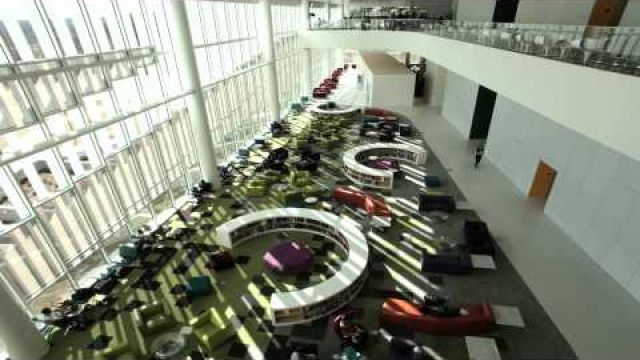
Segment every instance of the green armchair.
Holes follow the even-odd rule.
[[[249,181],[246,186],[246,192],[247,196],[251,197],[255,197],[262,196],[266,195],[269,185],[266,181],[262,179],[254,178]]]
[[[211,295],[213,293],[214,289],[210,279],[208,276],[198,276],[190,278],[187,282],[186,289],[186,294],[190,299],[194,299],[200,297]]]
[[[199,343],[206,351],[211,352],[216,348],[228,340],[235,335],[236,331],[230,323],[226,323],[217,317],[213,308],[211,308],[197,317],[192,319],[189,324],[193,329],[193,333]]]
[[[176,321],[168,308],[163,303],[155,302],[134,310],[133,315],[134,323],[141,333],[146,336],[153,335],[168,329],[175,325]]]
[[[124,243],[126,244],[121,244],[119,247],[119,255],[126,261],[131,261],[135,260],[138,254],[137,253],[137,248],[135,244],[131,243]]]
[[[307,171],[297,171],[293,170],[295,171],[290,171],[289,178],[289,182],[293,187],[300,188],[313,184],[310,173]]]
[[[109,360],[122,358],[125,359],[143,359],[147,357],[146,354],[142,354],[138,351],[131,347],[126,338],[120,339],[119,341],[114,337],[109,346],[103,349],[96,352],[97,358],[101,360]]]
[[[273,184],[279,181],[281,176],[279,172],[272,170],[267,170],[263,172],[258,174],[256,178],[264,181],[268,184]]]

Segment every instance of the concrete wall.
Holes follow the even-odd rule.
[[[520,0],[516,16],[516,22],[523,23],[538,23],[578,25],[583,25],[587,23],[595,0]]]
[[[640,301],[640,213],[640,162],[626,156],[558,124],[531,110],[500,96],[497,100],[487,147],[486,155],[525,195],[528,191],[539,161],[545,161],[557,170],[557,177],[544,212],[616,280]]]
[[[449,120],[464,137],[468,138],[471,126],[476,100],[478,89],[478,84],[470,80],[451,71],[448,70],[442,108],[442,115]]]
[[[620,22],[620,26],[640,26],[640,0],[629,0],[622,18]]]

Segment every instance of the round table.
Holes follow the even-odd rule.
[[[184,336],[180,333],[171,332],[160,335],[152,342],[151,347],[153,359],[165,360],[183,358],[179,356],[188,344]]]
[[[309,205],[313,205],[317,203],[318,203],[319,199],[316,197],[308,197],[304,199],[305,204]]]

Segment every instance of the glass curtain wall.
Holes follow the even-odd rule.
[[[311,89],[302,89],[303,61],[303,53],[298,47],[298,38],[297,31],[302,28],[302,14],[300,6],[284,5],[271,5],[276,64],[276,70],[278,83],[280,107],[282,115],[286,114],[292,102],[299,101],[300,95]]]
[[[188,16],[194,43],[201,81],[204,86],[204,94],[209,121],[217,157],[220,162],[233,156],[237,150],[252,140],[256,134],[264,130],[267,119],[264,90],[264,63],[257,37],[257,4],[251,3],[212,1],[187,1]]]
[[[167,0],[0,0],[3,10],[0,17],[0,280],[29,311],[35,312],[64,300],[73,289],[88,285],[90,270],[108,264],[112,253],[135,230],[169,208],[182,206],[191,185],[199,181],[199,169],[186,101],[189,94],[181,87],[170,23],[171,7]],[[187,0],[187,11],[214,144],[220,162],[231,156],[264,129],[268,120],[265,102],[265,66],[257,39],[257,5],[251,2],[197,1]],[[273,5],[273,14],[280,102],[284,110],[307,89],[300,89],[302,64],[297,46],[296,30],[300,27],[300,7]]]
[[[38,312],[42,307],[52,306],[66,298],[71,290],[86,283],[88,270],[108,263],[110,254],[122,242],[128,239],[129,233],[168,207],[180,205],[190,185],[198,180],[198,163],[194,151],[184,92],[181,88],[168,19],[168,3],[154,0],[50,0],[22,1],[0,0],[0,117],[0,279],[15,295],[28,311]]]

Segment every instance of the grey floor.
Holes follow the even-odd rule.
[[[571,347],[553,323],[504,254],[499,249],[494,260],[496,269],[474,269],[470,275],[460,276],[421,273],[417,267],[420,256],[418,248],[433,241],[462,242],[462,227],[465,219],[479,217],[468,204],[464,195],[450,176],[448,170],[423,140],[415,136],[406,140],[426,147],[430,150],[427,165],[413,170],[439,175],[444,181],[441,191],[455,195],[463,208],[443,221],[434,216],[417,214],[411,211],[411,203],[415,204],[420,185],[408,179],[411,175],[411,171],[404,172],[397,180],[392,194],[381,194],[390,201],[392,209],[403,212],[406,216],[398,216],[393,227],[375,238],[370,238],[370,244],[374,254],[371,274],[367,284],[351,306],[363,310],[362,324],[370,330],[375,330],[381,326],[378,319],[381,303],[388,297],[409,297],[427,292],[446,295],[454,302],[460,304],[486,301],[493,305],[508,307],[521,315],[523,326],[511,326],[499,325],[494,332],[479,335],[493,343],[499,352],[495,358],[516,359],[572,359],[577,358]],[[339,350],[339,344],[326,318],[310,324],[275,329],[275,334],[294,342],[317,344],[321,359],[328,359]],[[386,327],[394,335],[413,339],[417,342],[431,347],[446,359],[470,359],[470,352],[465,337],[451,336],[433,336],[413,332],[401,327]],[[394,354],[387,343],[374,340],[364,352],[371,359],[405,359],[407,354]],[[265,350],[266,359],[280,358],[281,354],[275,346]],[[417,241],[411,242],[399,239],[402,232],[412,235]],[[338,178],[342,177],[337,166],[331,173]],[[365,221],[363,217],[354,212],[353,219]],[[420,226],[405,226],[409,221]],[[405,199],[402,203],[392,203],[398,199]]]
[[[444,118],[439,114],[439,108],[416,106],[411,108],[398,108],[392,109],[410,117],[458,186],[465,194],[470,204],[490,226],[501,248],[522,278],[581,359],[637,359],[640,348],[637,337],[640,326],[640,307],[637,301],[611,278],[596,264],[544,214],[541,203],[526,198],[490,161],[490,153],[477,170],[473,168],[473,146]]]

